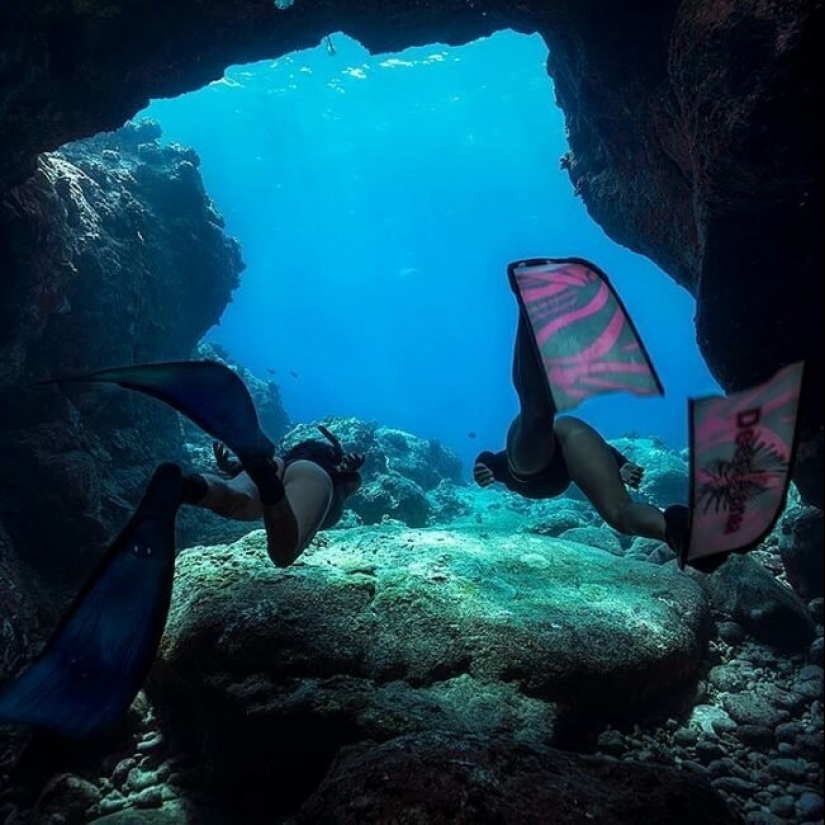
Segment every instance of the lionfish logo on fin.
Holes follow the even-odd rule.
[[[702,469],[703,480],[698,490],[697,503],[705,514],[712,509],[715,514],[721,511],[742,513],[747,505],[776,487],[777,482],[785,478],[789,468],[789,459],[763,441],[752,441],[748,440],[738,442],[733,460],[715,459]]]

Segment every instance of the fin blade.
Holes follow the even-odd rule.
[[[104,370],[56,380],[61,381],[114,383],[126,388],[138,391],[162,401],[186,416],[209,435],[225,444],[238,456],[273,456],[276,447],[261,429],[254,403],[246,386],[237,374],[223,364],[212,361],[181,361],[130,366]]]
[[[176,465],[166,464],[157,469],[139,507],[75,599],[42,652],[22,674],[0,688],[0,721],[28,724],[71,739],[89,739],[104,733],[126,713],[150,669],[164,628],[170,602],[175,558],[174,523],[180,501],[181,471]]]
[[[573,409],[590,397],[607,393],[623,391],[642,396],[663,395],[663,388],[635,327],[605,274],[593,264],[582,258],[532,259],[511,263],[508,267],[508,276],[521,308],[531,327],[539,358],[543,365],[557,411],[565,412]]]
[[[686,562],[695,566],[712,556],[747,551],[758,545],[773,528],[784,507],[791,477],[804,365],[801,361],[786,366],[761,385],[726,396],[711,396],[690,400],[691,488],[691,521],[689,546],[686,553]]]

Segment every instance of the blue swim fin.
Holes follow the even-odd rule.
[[[182,361],[141,365],[104,370],[66,378],[54,379],[54,382],[95,382],[116,383],[123,387],[139,391],[163,401],[186,416],[212,437],[222,442],[243,461],[252,457],[273,457],[276,447],[261,429],[255,407],[247,388],[237,374],[221,363],[210,361]]]
[[[81,590],[42,652],[20,676],[0,687],[0,722],[23,723],[71,739],[90,739],[106,733],[125,714],[142,685],[153,662],[165,626],[171,595],[175,560],[174,525],[181,498],[182,470],[175,464],[165,464],[157,469],[135,514],[109,550],[100,565]]]

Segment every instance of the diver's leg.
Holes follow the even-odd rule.
[[[283,478],[285,497],[275,505],[263,505],[263,516],[267,534],[268,551],[271,559],[279,567],[290,565],[310,543],[323,522],[333,498],[333,486],[330,477],[320,466],[310,461],[295,461],[287,468]]]
[[[308,545],[323,522],[333,497],[332,483],[329,475],[314,462],[295,461],[284,474],[282,462],[275,458],[272,470],[282,478],[285,495],[274,504],[262,504],[256,484],[245,471],[230,480],[211,475],[200,474],[186,478],[187,502],[212,511],[224,517],[245,521],[253,521],[263,516],[269,555],[277,566],[286,566],[292,563]]]
[[[520,311],[513,358],[513,383],[519,399],[520,411],[510,426],[507,436],[507,453],[510,466],[519,474],[528,475],[540,472],[552,462],[555,445],[553,425],[555,408],[544,371],[538,355],[529,324]]]
[[[586,423],[573,417],[563,417],[556,422],[555,429],[572,481],[577,484],[601,516],[612,527],[623,534],[643,536],[665,541],[665,520],[662,511],[653,505],[634,502],[629,495],[623,483],[614,457],[601,435]]]
[[[252,480],[245,471],[228,480],[212,474],[194,474],[184,478],[184,502],[209,510],[223,517],[244,521],[253,521],[262,517],[263,509],[257,488]]]

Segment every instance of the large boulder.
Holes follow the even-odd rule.
[[[342,672],[378,681],[400,677],[414,684],[429,684],[438,679],[467,672],[479,679],[514,679],[532,694],[552,699],[617,706],[646,701],[685,682],[698,665],[708,627],[708,604],[702,588],[674,569],[623,560],[577,543],[506,533],[407,529],[387,524],[381,529],[338,530],[286,572],[271,567],[260,530],[234,545],[187,552],[179,558],[174,602],[164,649],[177,668],[205,676],[199,651],[214,645],[209,667],[233,671],[235,681],[266,663],[267,681]]]
[[[733,555],[714,573],[707,580],[712,602],[717,609],[729,615],[755,638],[780,650],[794,652],[806,649],[815,636],[816,627],[804,602],[787,586],[781,583],[758,562],[746,555]]]
[[[491,741],[475,736],[458,736],[435,733],[405,736],[380,745],[369,742],[348,747],[341,752],[319,788],[299,809],[294,821],[299,825],[333,821],[342,825],[356,825],[367,822],[424,822],[469,825],[485,822],[575,825],[594,821],[606,825],[635,825],[638,821],[666,822],[670,825],[691,825],[698,820],[709,825],[733,825],[739,820],[707,781],[687,771],[514,744],[507,741]]]
[[[676,702],[697,675],[709,633],[709,604],[701,587],[675,569],[630,562],[577,543],[498,531],[413,530],[388,522],[380,527],[330,531],[290,568],[277,570],[268,559],[260,530],[231,546],[189,549],[178,558],[172,606],[160,653],[168,665],[209,708],[196,723],[222,768],[266,783],[273,740],[290,759],[277,762],[280,779],[298,795],[320,779],[319,773],[342,744],[367,738],[382,741],[407,733],[434,730],[501,735],[531,744],[551,741],[556,733],[554,702],[596,719]],[[153,697],[162,710],[168,702],[162,691]]]

